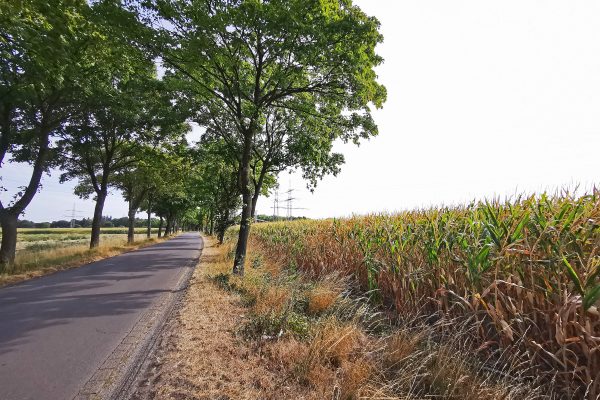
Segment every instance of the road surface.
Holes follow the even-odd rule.
[[[134,331],[146,334],[160,309],[169,305],[167,299],[188,277],[195,259],[199,257],[203,239],[196,233],[186,233],[165,242],[86,265],[0,289],[0,400],[61,400],[92,397],[82,396],[82,388],[91,382],[98,384],[103,372],[107,381],[114,382],[119,371],[112,367],[107,369],[108,358],[120,349],[120,361],[132,355],[141,338],[129,339]],[[140,331],[141,320],[146,323]],[[149,309],[157,311],[150,316]]]

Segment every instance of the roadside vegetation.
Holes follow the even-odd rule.
[[[256,345],[261,343],[249,341],[237,333],[249,320],[248,310],[237,292],[226,290],[214,283],[214,276],[230,272],[233,253],[232,241],[220,246],[216,237],[206,237],[199,265],[195,270],[183,299],[158,340],[157,349],[151,356],[148,367],[141,377],[142,381],[131,400],[172,399],[306,399],[305,394],[311,392],[309,388],[281,375],[279,369],[266,362],[264,355]]]
[[[290,254],[277,252],[278,248],[260,236],[285,228],[294,231],[311,222],[263,223],[254,227],[248,249],[249,265],[244,276],[230,273],[230,263],[235,253],[235,232],[230,232],[223,245],[216,245],[216,239],[209,239],[198,268],[180,308],[172,319],[142,383],[133,398],[137,400],[157,398],[213,398],[276,399],[289,398],[310,400],[331,399],[420,399],[429,398],[452,399],[545,399],[560,398],[553,388],[530,369],[521,370],[522,359],[512,354],[503,356],[498,352],[485,356],[480,353],[477,326],[472,319],[455,316],[421,315],[413,310],[400,317],[373,300],[373,291],[361,291],[356,279],[334,270],[318,274],[290,266]]]
[[[215,304],[183,309],[188,313],[210,312],[215,331],[233,353],[223,354],[218,342],[206,342],[213,360],[228,356],[227,375],[203,363],[212,393],[227,392],[233,397],[289,398],[472,399],[597,398],[600,394],[600,265],[599,192],[581,197],[568,195],[522,197],[509,202],[489,201],[468,205],[337,220],[255,223],[258,199],[276,189],[280,172],[299,170],[312,190],[322,177],[339,173],[345,157],[333,151],[334,143],[359,143],[379,134],[371,112],[385,103],[387,90],[378,81],[375,70],[383,61],[375,49],[383,39],[378,21],[347,0],[86,1],[82,0],[26,0],[0,4],[0,173],[5,163],[27,163],[31,177],[0,202],[0,276],[7,281],[81,263],[137,246],[136,212],[147,212],[145,238],[151,238],[154,216],[158,218],[158,237],[186,229],[202,229],[222,243],[202,283],[225,291],[229,315],[223,318]],[[59,168],[61,182],[76,180],[75,195],[93,200],[96,206],[86,235],[73,231],[52,239],[53,233],[18,234],[18,220],[42,186],[43,175]],[[128,205],[126,235],[102,231],[104,204],[111,191],[119,192]],[[196,144],[186,140],[195,123],[203,134]],[[262,378],[238,374],[249,365],[264,373]],[[210,386],[223,376],[239,385]],[[208,355],[200,348],[186,347],[190,354]],[[237,310],[245,310],[246,318],[236,318]]]
[[[184,305],[185,321],[200,321],[218,331],[211,339],[195,337],[195,328],[164,351],[171,360],[171,382],[161,388],[163,394],[179,392],[191,396],[221,394],[236,398],[361,399],[597,399],[600,383],[600,315],[597,308],[600,295],[600,193],[577,197],[568,194],[523,197],[505,202],[494,201],[474,203],[460,207],[437,208],[335,220],[308,220],[254,224],[248,251],[249,266],[244,276],[229,273],[229,261],[234,257],[237,232],[231,229],[220,247],[211,246],[202,263],[202,287],[189,290],[210,293],[201,306]],[[184,369],[188,385],[177,386],[175,376],[176,359],[199,360],[206,358],[205,347],[192,345],[196,340],[214,342],[211,347],[228,349],[198,370],[193,361]],[[249,361],[252,369],[233,367],[241,373],[231,376],[229,367],[238,364],[237,356]],[[216,302],[227,308],[230,321],[221,326],[220,308],[206,305]],[[207,374],[229,376],[224,385],[205,379]],[[205,285],[209,282],[225,294],[219,295]]]
[[[347,219],[263,224],[254,225],[255,267],[264,275],[238,282],[224,275],[218,278],[226,288],[239,288],[252,306],[255,317],[247,329],[260,337],[278,338],[287,334],[305,345],[305,352],[296,349],[293,354],[305,354],[293,369],[307,374],[307,382],[315,384],[327,374],[314,372],[328,365],[332,377],[363,376],[354,393],[375,398],[423,398],[431,395],[446,398],[541,398],[596,399],[600,393],[600,315],[597,308],[600,295],[600,192],[576,198],[566,193],[560,195],[519,198],[511,202],[481,202],[462,207],[432,209]],[[336,353],[339,345],[346,349],[353,369],[346,372]],[[331,391],[338,383],[324,385]],[[321,365],[323,354],[330,362]]]

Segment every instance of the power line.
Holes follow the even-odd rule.
[[[70,212],[70,215],[64,215],[64,217],[70,217],[70,227],[72,228],[76,227],[75,226],[76,217],[81,217],[81,213],[76,211],[76,205],[77,204],[73,203],[73,208],[71,209],[65,210],[66,212]]]
[[[279,193],[280,192],[276,191],[274,193],[274,203],[272,209],[273,207],[273,214],[274,220],[278,219],[279,215]]]

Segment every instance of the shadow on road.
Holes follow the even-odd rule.
[[[198,255],[198,236],[182,235],[165,242],[86,265],[82,267],[59,272],[12,286],[0,289],[0,371],[3,365],[3,355],[24,348],[35,334],[35,340],[40,340],[39,332],[50,335],[65,334],[48,328],[68,324],[69,335],[86,334],[92,319],[95,325],[101,324],[108,334],[113,330],[122,330],[125,322],[121,321],[113,326],[113,320],[130,315],[133,323],[136,316],[149,307],[162,293],[171,291],[178,276],[173,270],[180,268]],[[96,321],[102,317],[107,321]],[[68,341],[70,337],[63,337]]]

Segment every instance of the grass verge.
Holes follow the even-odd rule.
[[[303,392],[308,391],[302,385],[286,382],[278,370],[268,363],[259,349],[239,335],[239,327],[249,323],[248,311],[242,302],[241,296],[235,292],[224,290],[212,278],[229,269],[228,246],[218,246],[212,238],[206,238],[200,262],[193,275],[181,305],[169,320],[141,384],[133,395],[131,400],[154,399],[297,399],[307,398]]]

